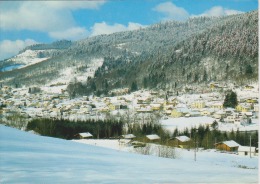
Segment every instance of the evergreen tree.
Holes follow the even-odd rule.
[[[226,94],[223,106],[226,108],[229,107],[235,108],[238,104],[237,98],[237,94],[235,92],[231,91]]]
[[[131,90],[132,92],[135,91],[139,90],[138,89],[138,87],[136,81],[134,81],[133,83],[132,81]]]
[[[251,65],[249,63],[246,67],[245,71],[245,75],[251,76],[253,73],[253,69]]]

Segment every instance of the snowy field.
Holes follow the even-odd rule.
[[[215,152],[198,152],[196,163],[193,159],[193,151],[180,150],[180,157],[176,159],[169,159],[142,155],[90,145],[59,139],[39,136],[11,128],[0,125],[0,183],[98,183],[194,183],[258,183],[258,157],[252,158],[230,154],[219,153]]]
[[[199,128],[199,125],[205,125],[203,126],[209,125],[209,126],[213,123],[215,119],[210,117],[202,116],[204,117],[191,117],[187,118],[187,117],[174,118],[170,118],[166,120],[161,120],[161,123],[165,129],[171,131],[169,132],[174,132],[174,131],[177,127],[179,131],[184,131],[186,127],[187,128],[190,129],[193,127]],[[258,130],[259,128],[259,119],[253,119],[251,125],[236,125],[232,123],[221,123],[219,122],[218,126],[218,130],[223,131],[231,132],[232,130],[232,128],[235,132],[238,128],[240,132],[241,131],[251,131]]]
[[[199,125],[211,125],[215,119],[210,117],[202,116],[204,117],[192,117],[188,118],[186,117],[174,118],[170,118],[165,120],[161,120],[161,123],[165,129],[169,130],[170,132],[174,132],[174,131],[177,127],[179,131],[184,131],[186,127],[187,128],[190,129],[193,127],[199,127]]]

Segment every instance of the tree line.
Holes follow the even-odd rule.
[[[239,144],[243,146],[250,146],[250,135],[251,137],[251,146],[258,147],[258,131],[253,132],[246,132],[248,131],[242,132],[238,129],[234,132],[233,128],[231,132],[223,132],[219,130],[216,128],[212,128],[208,126],[203,126],[201,125],[197,128],[191,128],[190,132],[187,128],[183,131],[179,131],[178,129],[175,129],[174,134],[173,132],[172,137],[174,137],[182,135],[186,135],[186,136],[191,138],[193,142],[198,142],[198,146],[206,149],[210,149],[215,148],[215,143],[221,142],[224,141],[233,140]]]
[[[117,137],[123,134],[123,122],[119,121],[111,120],[92,120],[78,121],[74,121],[62,119],[35,119],[31,121],[29,121],[27,126],[27,130],[33,130],[42,135],[47,136],[56,137],[66,139],[74,139],[78,133],[86,132],[90,132],[93,136],[95,138],[104,138]]]

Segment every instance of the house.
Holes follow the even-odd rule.
[[[236,117],[233,115],[228,115],[224,120],[225,123],[235,123],[235,121]]]
[[[250,90],[254,89],[254,87],[249,85],[246,85],[244,88],[244,90]]]
[[[161,104],[157,103],[153,103],[155,104],[151,104],[151,107],[153,111],[159,111],[161,108]]]
[[[109,106],[109,108],[111,111],[115,110],[119,110],[120,108],[120,104],[118,103],[113,103],[115,104],[111,103]]]
[[[176,106],[176,108],[172,110],[171,115],[172,117],[176,118],[184,116],[189,113],[192,112],[185,106],[187,105],[178,104],[180,105]]]
[[[250,109],[250,105],[243,103],[240,104],[236,106],[236,110],[240,112],[248,112]]]
[[[259,112],[259,104],[254,104],[254,110],[255,112]]]
[[[227,141],[216,143],[215,145],[216,149],[227,151],[232,152],[236,152],[238,151],[238,147],[240,146],[239,144],[232,140],[228,141]]]
[[[203,101],[196,101],[192,103],[191,106],[192,108],[197,109],[201,109],[205,107],[205,102]]]
[[[82,132],[84,133],[79,133],[75,135],[77,137],[81,139],[86,139],[94,136],[90,133],[88,132]]]
[[[203,116],[210,116],[214,111],[215,110],[208,108],[210,109],[201,109],[200,114]]]
[[[167,99],[164,103],[164,106],[172,105],[173,107],[177,105],[178,103],[177,99],[175,98],[169,98],[171,99]]]
[[[212,104],[211,103],[211,108],[213,108],[215,110],[219,110],[223,109],[223,103],[219,102],[217,102]]]
[[[249,103],[253,103],[254,104],[258,102],[258,100],[253,98],[249,98],[245,100],[247,101],[245,102]]]
[[[168,144],[176,147],[185,148],[190,148],[191,143],[191,139],[188,137],[184,135],[185,136],[179,136],[172,138],[168,141]]]
[[[145,141],[148,142],[156,142],[160,140],[161,138],[156,134],[152,134],[150,135],[146,135],[146,137]]]
[[[224,117],[225,116],[225,112],[222,110],[221,110],[217,111],[217,112],[213,114],[213,117],[216,119],[220,119]]]
[[[209,84],[210,89],[218,88],[219,86],[219,84],[217,83],[213,83],[213,82]]]
[[[131,134],[128,134],[120,136],[125,139],[132,139],[136,137],[135,135]]]
[[[251,156],[258,156],[258,149],[256,147],[244,146],[239,146],[238,151],[238,155],[245,156],[250,156],[250,152],[251,152]]]

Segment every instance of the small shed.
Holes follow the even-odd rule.
[[[178,136],[170,139],[168,142],[169,145],[178,147],[183,148],[189,148],[191,144],[191,139],[188,137],[184,135],[182,136]]]
[[[239,144],[232,140],[228,141],[226,141],[217,143],[215,144],[216,148],[216,149],[232,152],[236,152],[238,151],[238,147],[240,146]]]
[[[250,146],[239,146],[238,149],[238,155],[246,156],[250,156]],[[251,147],[251,156],[257,156],[258,155],[257,148],[255,147]]]
[[[81,139],[86,139],[94,136],[90,133],[88,132],[82,132],[84,133],[80,133],[76,134],[77,137]]]

